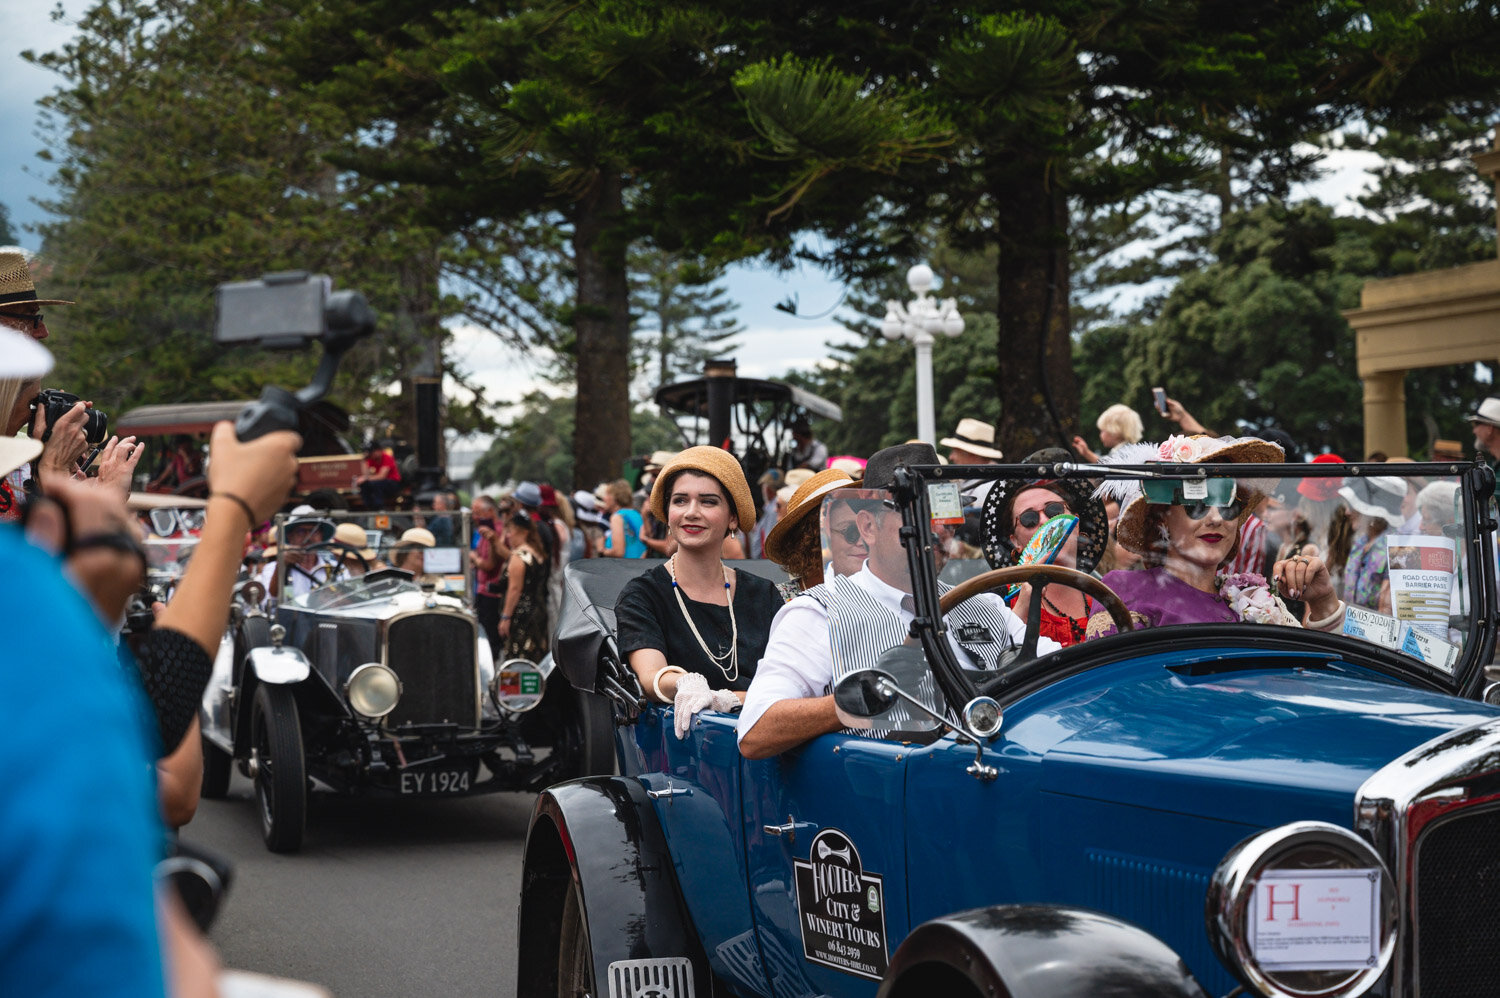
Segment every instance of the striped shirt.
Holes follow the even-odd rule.
[[[1267,577],[1272,566],[1267,564],[1266,551],[1267,530],[1265,524],[1259,517],[1252,513],[1246,519],[1239,529],[1239,549],[1227,568],[1227,574],[1252,573]]]
[[[781,700],[827,696],[838,678],[856,669],[874,666],[883,651],[905,640],[915,612],[902,601],[910,595],[876,577],[867,566],[846,580],[833,575],[834,585],[817,586],[782,607],[772,624],[770,639],[752,680],[738,724],[739,737],[752,728],[771,705]],[[1026,624],[991,594],[982,594],[962,604],[946,617],[948,643],[961,667],[992,668],[999,653],[1022,642]],[[1044,654],[1060,648],[1052,639],[1041,637],[1037,653]],[[929,689],[936,704],[936,691],[929,674],[916,694],[925,697]],[[857,732],[879,738],[878,730]]]

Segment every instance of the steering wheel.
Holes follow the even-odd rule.
[[[301,551],[308,552],[330,550],[336,550],[340,556],[335,562],[325,567],[323,586],[348,576],[348,570],[343,561],[343,557],[352,556],[358,560],[367,575],[370,571],[370,564],[359,551],[336,541],[329,540],[316,542],[302,547]]]
[[[1037,565],[1033,564],[995,569],[982,573],[955,586],[941,596],[939,602],[940,611],[944,616],[959,604],[976,595],[1019,583],[1030,583],[1034,590],[1027,617],[1026,630],[1017,663],[1034,660],[1039,637],[1041,596],[1048,584],[1056,583],[1076,589],[1100,602],[1109,614],[1119,632],[1134,630],[1134,622],[1126,605],[1114,591],[1090,574],[1059,565]],[[986,683],[979,691],[986,694],[991,683]]]

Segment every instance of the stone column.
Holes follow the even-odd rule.
[[[1364,436],[1364,454],[1351,456],[1355,460],[1362,460],[1370,453],[1381,450],[1391,457],[1408,457],[1405,418],[1404,370],[1370,373],[1363,380]]]

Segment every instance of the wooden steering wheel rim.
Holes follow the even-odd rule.
[[[1050,584],[1057,583],[1079,590],[1102,603],[1119,632],[1134,630],[1134,623],[1127,607],[1115,592],[1093,576],[1075,569],[1057,565],[1026,565],[993,569],[958,584],[940,597],[940,610],[945,615],[960,603],[978,594],[1016,583],[1026,583],[1038,578]]]

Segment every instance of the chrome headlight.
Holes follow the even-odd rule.
[[[257,580],[251,580],[243,583],[239,591],[241,602],[248,607],[260,607],[266,599],[266,587]]]
[[[1219,864],[1209,885],[1206,913],[1209,936],[1220,959],[1251,991],[1275,998],[1339,998],[1361,995],[1379,980],[1393,957],[1396,934],[1396,890],[1389,873],[1373,848],[1349,830],[1324,822],[1298,822],[1259,833],[1236,845]]]
[[[522,713],[532,710],[541,702],[546,686],[545,676],[538,665],[525,659],[515,658],[500,663],[490,686],[491,697],[499,709],[513,713]]]
[[[376,719],[386,716],[396,707],[402,692],[402,685],[395,672],[385,665],[371,662],[361,665],[352,672],[345,685],[345,694],[353,710],[364,717]]]

